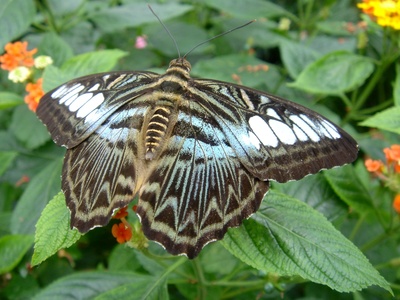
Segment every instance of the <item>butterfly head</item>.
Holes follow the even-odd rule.
[[[183,57],[179,57],[181,58],[174,59],[170,62],[169,66],[169,70],[177,69],[178,68],[180,69],[185,73],[189,74],[191,70],[191,64]]]

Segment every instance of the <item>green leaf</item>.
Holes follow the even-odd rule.
[[[135,250],[129,247],[124,244],[121,245],[117,245],[113,250],[109,256],[108,261],[108,266],[109,270],[114,271],[134,271],[140,268],[140,264],[137,259]]]
[[[400,106],[400,63],[397,63],[396,66],[396,78],[394,84],[393,90],[393,94],[394,102],[395,106]]]
[[[274,183],[273,186],[274,190],[278,190],[282,193],[300,200],[306,203],[311,207],[322,213],[328,220],[332,221],[348,213],[348,208],[338,197],[334,192],[325,177],[320,173],[315,175],[306,177],[301,180],[289,182],[282,184]]]
[[[68,60],[62,65],[61,70],[66,73],[73,78],[95,73],[110,71],[117,63],[119,59],[127,55],[128,53],[120,50],[114,49],[116,50],[105,50],[90,52],[75,56]]]
[[[50,199],[60,191],[61,160],[57,159],[42,169],[42,171],[32,178],[17,204],[16,208],[14,209],[11,221],[11,231],[15,234],[34,234],[35,226],[39,218],[42,211]]]
[[[1,110],[17,106],[23,104],[24,102],[23,98],[20,95],[9,92],[0,92],[0,110]]]
[[[32,264],[33,266],[37,265],[63,248],[67,248],[74,244],[82,235],[75,229],[71,230],[70,227],[70,213],[66,205],[64,195],[61,191],[49,202],[43,211],[36,225],[35,241],[34,252],[32,258]]]
[[[70,80],[74,78],[74,75],[66,72],[64,72],[57,67],[52,65],[48,65],[50,66],[47,66],[43,73],[43,89],[46,93],[47,92]]]
[[[3,49],[6,44],[7,43],[15,39],[27,31],[35,16],[35,5],[33,0],[2,0],[0,7],[0,26],[1,30],[0,39],[0,49]]]
[[[148,293],[145,289],[152,286],[154,283],[154,277],[130,272],[107,272],[95,271],[93,272],[87,272],[77,273],[63,277],[49,285],[33,297],[33,299],[41,300],[66,299],[99,299],[98,297],[107,293],[110,298],[107,299],[145,299],[145,297]],[[123,298],[115,298],[109,292],[114,291],[115,293],[124,292],[125,286],[129,286],[130,296]],[[165,299],[166,294],[162,295],[165,298],[157,298],[160,299]]]
[[[358,125],[376,128],[400,134],[400,106],[396,106],[385,110],[381,112],[377,113],[373,116],[360,123]]]
[[[10,271],[21,261],[23,257],[30,248],[32,244],[33,240],[33,235],[8,235],[0,238],[0,275]]]
[[[356,55],[343,51],[336,51],[328,54],[307,66],[304,71],[300,74],[295,82],[290,84],[291,87],[295,87],[311,93],[316,93],[338,95],[352,90],[362,85],[366,79],[370,76],[374,69],[374,66],[371,59],[361,56]]]
[[[53,60],[53,64],[56,66],[61,66],[66,60],[70,59],[73,55],[73,51],[69,44],[58,35],[53,32],[49,32],[44,35],[42,40],[38,47],[40,51],[39,55],[45,55],[50,56]]]
[[[272,85],[280,78],[278,71],[272,66],[268,65],[263,61],[251,56],[238,54],[234,54],[232,55],[220,56],[216,58],[200,61],[193,66],[192,73],[194,77],[208,78],[213,79],[234,82],[232,75],[237,75],[240,79],[241,84],[252,87],[263,84],[267,81]],[[265,70],[261,68],[256,71],[248,70],[247,67],[256,67],[259,66],[266,66]]]
[[[51,65],[46,68],[43,75],[43,88],[45,91],[49,91],[62,84],[72,79],[86,75],[110,71],[117,63],[119,59],[127,54],[126,52],[119,50],[104,50],[100,51],[90,52],[72,57],[63,64],[61,68],[56,67]]]
[[[90,17],[103,32],[112,32],[125,29],[131,27],[135,27],[146,23],[157,22],[157,20],[150,10],[147,3],[137,3],[125,5],[116,6],[91,14]],[[191,10],[193,6],[176,3],[168,3],[162,4],[152,3],[151,6],[160,19],[164,21],[181,15]],[[160,30],[163,30],[161,26],[160,24]]]
[[[304,45],[297,42],[296,43],[288,40],[285,40],[280,43],[280,50],[283,62],[287,70],[292,78],[297,78],[300,73],[306,68],[306,66],[313,62],[320,56],[317,52],[310,48]]]
[[[324,284],[340,292],[347,292],[359,290],[372,285],[377,285],[391,292],[390,286],[373,267],[359,249],[348,240],[327,221],[325,217],[302,202],[282,194],[271,191],[262,204],[260,210],[250,219],[245,221],[241,227],[229,229],[223,241],[223,245],[236,256],[246,263],[262,271],[277,273],[283,276],[292,276],[297,275],[317,283]]]
[[[40,121],[37,117],[34,112],[30,111],[26,105],[15,108],[10,127],[11,132],[16,136],[18,140],[22,142],[26,148],[30,149],[34,149],[42,145],[49,140],[49,136],[48,132],[46,128]]]
[[[204,3],[209,6],[215,8],[216,10],[225,12],[231,14],[234,18],[248,19],[267,18],[271,18],[281,16],[287,16],[291,14],[282,8],[282,7],[268,1],[256,0],[221,0],[217,1],[209,0],[205,0]]]
[[[0,176],[4,174],[4,173],[8,168],[16,157],[17,157],[18,153],[16,152],[1,152],[0,150]]]
[[[368,192],[365,188],[354,169],[351,165],[347,165],[342,167],[324,171],[324,175],[337,195],[352,208],[361,214],[373,213],[374,209],[371,198]]]

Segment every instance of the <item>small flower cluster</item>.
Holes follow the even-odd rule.
[[[370,172],[374,174],[379,178],[392,190],[396,193],[393,203],[393,207],[396,212],[400,214],[400,145],[393,145],[389,148],[385,148],[383,151],[385,155],[386,159],[385,164],[382,160],[377,160],[367,159],[365,162],[366,169]]]
[[[148,241],[144,235],[141,229],[140,223],[138,222],[132,225],[125,219],[128,215],[127,206],[118,210],[112,219],[120,219],[121,223],[112,225],[112,234],[120,244],[127,243],[130,247],[138,249],[143,249],[148,247]],[[135,212],[136,209],[136,205],[132,207]]]
[[[363,2],[356,5],[366,14],[373,20],[378,24],[383,27],[391,27],[396,30],[400,30],[400,0],[363,0]]]
[[[40,78],[35,81],[33,77],[34,69],[43,69],[52,63],[52,59],[48,56],[39,56],[35,58],[33,57],[36,53],[38,49],[27,50],[28,44],[27,42],[18,41],[14,43],[8,43],[5,47],[5,52],[7,52],[0,57],[0,67],[5,70],[9,71],[8,78],[15,83],[22,82],[27,82],[26,88],[27,94],[24,99],[30,109],[35,112],[40,99],[44,94],[42,87],[42,78]]]

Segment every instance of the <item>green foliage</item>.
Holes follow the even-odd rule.
[[[285,184],[273,184],[259,211],[237,228],[230,229],[223,241],[207,245],[195,260],[170,256],[157,243],[143,241],[139,220],[131,211],[128,217],[138,243],[118,246],[111,233],[111,225],[94,229],[83,236],[69,227],[70,216],[60,189],[60,177],[65,150],[54,145],[45,128],[23,102],[26,83],[14,83],[7,79],[7,71],[0,71],[0,270],[3,277],[0,292],[1,299],[114,299],[279,299],[284,292],[285,298],[391,299],[392,289],[396,297],[400,297],[399,248],[400,217],[391,207],[395,194],[400,194],[393,184],[385,186],[367,172],[362,161],[363,156],[383,159],[382,148],[399,143],[400,95],[399,32],[377,25],[367,18],[368,28],[358,23],[362,19],[361,11],[349,0],[315,1],[263,1],[259,0],[215,1],[209,0],[175,1],[150,1],[151,6],[174,36],[181,52],[185,53],[207,39],[253,19],[258,22],[211,41],[189,53],[193,76],[233,82],[273,93],[309,107],[341,125],[360,143],[360,158],[356,163]],[[175,46],[143,0],[105,1],[85,0],[61,1],[5,0],[0,5],[0,48],[12,41],[28,41],[28,49],[38,48],[37,55],[49,55],[54,63],[43,70],[36,69],[28,80],[35,81],[42,76],[44,90],[48,91],[70,79],[89,74],[114,70],[149,70],[163,72],[171,59],[178,57]],[[134,46],[137,36],[145,37],[147,44],[143,49]]]

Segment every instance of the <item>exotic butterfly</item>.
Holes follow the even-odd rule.
[[[67,148],[62,174],[62,187],[71,215],[71,226],[84,233],[97,226],[102,226],[108,223],[114,211],[125,206],[138,195],[137,214],[141,220],[144,234],[165,247],[172,254],[184,254],[191,258],[196,257],[204,246],[212,241],[222,239],[228,228],[238,226],[256,211],[268,189],[270,180],[281,182],[300,179],[309,174],[351,162],[356,158],[358,150],[356,142],[344,131],[320,115],[300,105],[267,93],[231,83],[190,77],[191,64],[183,57],[173,60],[164,75],[144,71],[103,73],[82,77],[68,82],[46,94],[39,103],[37,115],[47,127],[56,144]]]

